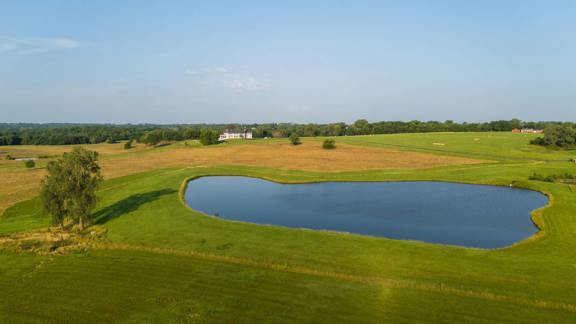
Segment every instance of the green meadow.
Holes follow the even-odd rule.
[[[345,172],[316,172],[240,166],[216,166],[161,169],[108,180],[103,183],[93,229],[104,233],[102,237],[79,249],[63,253],[36,253],[7,248],[0,250],[0,323],[39,322],[143,322],[294,323],[471,322],[574,323],[576,319],[576,188],[563,184],[527,180],[535,172],[545,174],[576,173],[576,164],[568,162],[576,152],[550,150],[528,144],[534,135],[503,133],[432,133],[369,136],[337,137],[337,143],[468,157],[487,161],[481,164],[458,165],[429,169],[392,169]],[[206,175],[242,175],[289,183],[328,181],[392,181],[427,180],[515,186],[539,191],[549,195],[549,205],[532,213],[532,220],[541,230],[533,237],[503,249],[485,250],[388,239],[334,232],[294,229],[224,220],[191,210],[182,201],[182,191],[187,180]],[[0,218],[0,237],[48,227],[49,219],[41,213],[38,197],[12,206]],[[304,142],[321,140],[304,138]]]

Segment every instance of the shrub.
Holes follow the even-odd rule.
[[[322,147],[325,149],[332,149],[336,148],[336,143],[334,139],[326,139],[323,143]]]
[[[132,142],[134,141],[130,140],[124,144],[124,149],[131,149],[133,147]]]
[[[294,145],[300,145],[301,143],[301,141],[297,133],[292,133],[289,138],[291,144]]]
[[[40,159],[47,159],[57,157],[59,156],[56,154],[40,154],[42,155],[37,155],[37,158]]]
[[[34,168],[36,164],[34,160],[26,160],[25,163],[24,163],[27,168]]]
[[[564,182],[568,181],[571,182],[576,179],[576,175],[567,173],[563,174],[555,174],[546,176],[541,174],[535,173],[529,177],[529,180],[543,181],[546,182],[555,182],[557,181]]]

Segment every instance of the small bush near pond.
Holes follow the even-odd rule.
[[[31,168],[35,167],[36,164],[34,160],[26,160],[25,163],[24,163],[27,168]]]
[[[334,139],[326,139],[323,143],[322,147],[325,149],[332,149],[336,148],[336,143]]]

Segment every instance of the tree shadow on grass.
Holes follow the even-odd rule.
[[[162,196],[178,192],[173,189],[163,189],[144,193],[135,194],[127,198],[121,200],[96,212],[93,218],[95,224],[103,224],[122,215],[137,210],[142,205],[155,200]]]

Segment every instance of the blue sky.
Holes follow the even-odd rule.
[[[351,121],[361,118],[372,120],[437,120],[478,121],[518,118],[525,120],[576,120],[576,1],[414,1],[204,1],[62,1],[0,0],[0,122],[143,122],[166,123],[233,122],[322,122]]]

